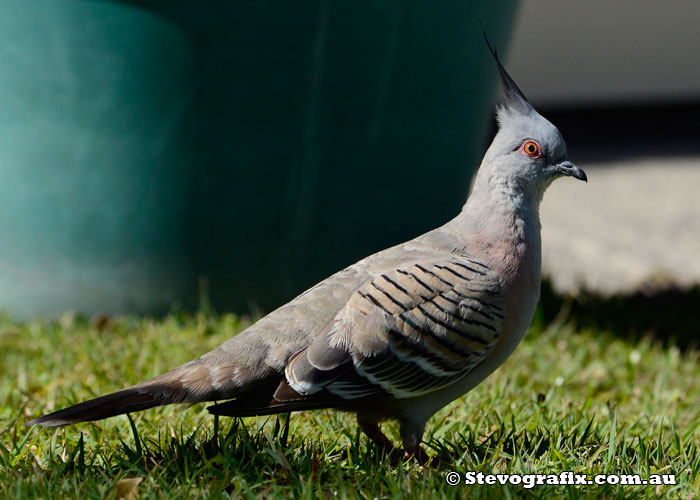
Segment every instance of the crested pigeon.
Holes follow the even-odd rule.
[[[468,200],[459,214],[444,225],[404,243],[371,255],[327,278],[208,353],[173,370],[137,385],[34,419],[27,424],[58,426],[96,420],[168,404],[228,400],[208,407],[212,414],[242,417],[313,409],[330,408],[356,413],[359,428],[384,451],[396,450],[378,426],[385,419],[397,419],[405,455],[424,463],[429,459],[420,444],[428,419],[442,407],[474,388],[505,361],[526,333],[539,299],[541,263],[539,206],[545,190],[554,179],[567,175],[587,182],[586,173],[568,160],[565,143],[557,128],[535,111],[500,63],[497,53],[489,46],[498,66],[503,94],[495,112],[499,128],[478,169]]]

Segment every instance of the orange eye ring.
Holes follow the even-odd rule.
[[[519,151],[531,158],[538,158],[542,157],[542,150],[540,146],[536,141],[532,140],[526,140],[519,149]]]

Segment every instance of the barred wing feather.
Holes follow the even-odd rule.
[[[345,399],[354,399],[386,392],[397,398],[417,397],[443,388],[462,378],[482,362],[498,341],[504,320],[503,301],[500,285],[494,272],[485,265],[472,259],[453,258],[441,262],[419,263],[376,276],[353,294],[346,305],[337,315],[328,335],[317,338],[312,345],[288,364],[286,374],[291,386],[302,394],[311,394],[323,389]]]

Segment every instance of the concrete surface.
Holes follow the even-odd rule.
[[[541,209],[543,245],[543,275],[551,279],[557,292],[574,292],[583,288],[607,294],[632,291],[640,287],[672,285],[688,286],[700,283],[700,156],[640,158],[593,163],[577,163],[588,175],[588,184],[568,179],[558,179],[546,193]]]

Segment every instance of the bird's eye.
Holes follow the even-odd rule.
[[[526,155],[531,158],[540,158],[542,155],[542,150],[540,146],[536,141],[532,140],[528,140],[523,143],[519,149],[520,152]]]

